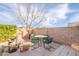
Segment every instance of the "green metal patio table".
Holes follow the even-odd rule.
[[[46,38],[48,38],[48,36],[44,35],[35,35],[36,39],[37,37],[39,41],[38,45],[39,43],[39,47],[42,46],[43,46],[44,42],[43,44],[43,39]]]

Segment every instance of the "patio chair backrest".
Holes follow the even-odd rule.
[[[38,41],[38,37],[37,39],[34,34],[31,34],[30,39],[31,42],[34,43]]]
[[[54,40],[52,38],[48,37],[46,38],[44,38],[43,42],[47,44],[49,44]]]

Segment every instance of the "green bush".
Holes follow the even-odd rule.
[[[16,35],[16,26],[14,25],[4,24],[0,24],[0,43],[3,42],[4,42],[13,37]]]

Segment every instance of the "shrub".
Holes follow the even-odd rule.
[[[0,24],[0,43],[3,42],[4,42],[13,37],[15,37],[16,33],[16,26],[14,25],[4,24]]]

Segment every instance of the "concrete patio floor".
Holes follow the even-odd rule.
[[[53,47],[49,50],[44,48],[45,47],[40,47],[32,50],[32,55],[35,56],[50,56],[52,53],[53,52],[60,46],[62,45],[52,42],[54,43],[49,44]]]

